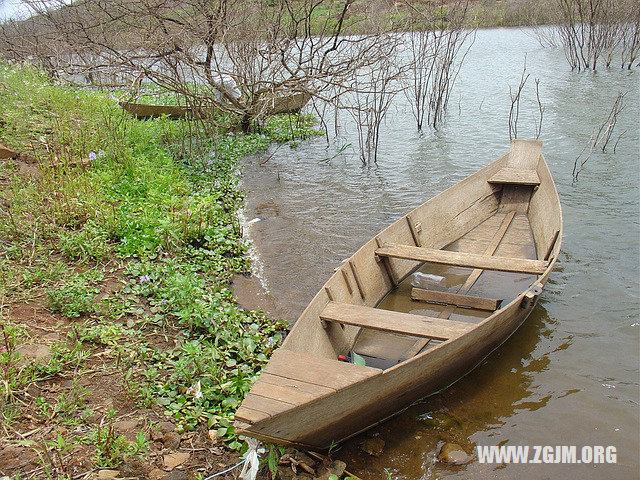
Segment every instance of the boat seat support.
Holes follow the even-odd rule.
[[[447,292],[413,287],[411,293],[411,297],[413,300],[431,303],[443,304],[489,311],[494,311],[498,308],[502,301],[501,299],[494,299]]]

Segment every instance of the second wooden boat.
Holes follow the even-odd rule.
[[[192,109],[184,106],[168,105],[159,105],[124,101],[120,101],[120,105],[124,110],[138,118],[144,119],[153,118],[158,118],[164,116],[173,119],[178,119],[192,116]]]
[[[202,118],[211,114],[200,110],[185,106],[148,104],[128,101],[121,101],[120,105],[124,110],[138,118],[146,119],[151,118],[157,118],[163,116],[173,119],[177,119],[189,117],[195,117]],[[257,108],[261,114],[272,115],[288,113],[299,113],[309,100],[310,96],[304,93],[296,93],[277,97],[264,99]]]
[[[314,449],[324,449],[362,431],[397,413],[415,401],[446,387],[471,370],[518,328],[531,312],[559,256],[562,233],[562,213],[555,185],[541,151],[541,141],[514,140],[509,153],[413,210],[374,237],[338,268],[304,311],[279,350],[275,352],[235,415],[237,432],[266,441]],[[436,279],[440,285],[428,285]]]

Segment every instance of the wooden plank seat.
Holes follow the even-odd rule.
[[[374,376],[381,374],[382,370],[326,358],[313,356],[281,348],[274,352],[269,362],[236,413],[234,418],[251,424],[283,412],[319,397],[331,394],[340,389]]]
[[[399,312],[392,311],[345,303],[329,302],[320,314],[322,320],[377,330],[428,338],[445,340],[463,335],[473,328],[473,324]]]
[[[540,184],[540,180],[535,170],[521,170],[523,169],[505,167],[495,173],[492,177],[488,179],[489,183],[499,184],[528,185],[534,186]]]
[[[411,292],[411,297],[413,300],[431,303],[443,304],[489,311],[495,311],[503,300],[460,294],[414,287]]]
[[[519,258],[500,257],[487,255],[482,255],[417,247],[407,245],[389,244],[375,250],[375,255],[425,262],[487,270],[491,270],[520,273],[541,274],[546,270],[548,262],[544,261]]]

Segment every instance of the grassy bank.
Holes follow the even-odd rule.
[[[241,444],[231,425],[233,413],[274,348],[281,342],[284,325],[259,311],[245,311],[236,304],[230,286],[231,275],[248,271],[249,263],[236,213],[244,201],[239,186],[238,160],[244,155],[266,149],[273,139],[284,142],[312,134],[312,119],[271,118],[261,133],[240,136],[217,131],[205,139],[193,136],[193,125],[180,121],[157,120],[139,121],[123,113],[107,95],[54,85],[36,69],[0,64],[0,143],[21,153],[18,158],[0,163],[0,473],[18,478],[82,478],[99,468],[115,468],[124,476],[159,478],[174,468],[189,469],[197,479],[236,460]]]

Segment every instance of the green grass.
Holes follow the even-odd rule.
[[[233,414],[273,350],[281,343],[284,324],[260,312],[245,311],[236,304],[228,284],[233,274],[248,272],[249,262],[237,215],[245,200],[239,186],[238,160],[245,155],[266,149],[272,141],[289,142],[314,134],[312,117],[283,116],[270,118],[259,133],[240,135],[219,131],[198,138],[189,149],[185,139],[193,124],[165,119],[139,121],[124,113],[109,96],[54,84],[36,69],[0,63],[0,142],[30,155],[38,166],[34,175],[16,174],[19,164],[6,163],[0,171],[0,243],[0,305],[11,305],[20,302],[39,302],[66,322],[49,362],[23,367],[15,346],[28,341],[28,328],[2,310],[0,368],[4,379],[0,405],[4,417],[16,422],[16,409],[33,409],[59,423],[75,415],[77,423],[85,422],[85,392],[73,388],[55,404],[45,399],[27,404],[14,403],[33,381],[60,375],[82,375],[88,357],[99,351],[105,370],[114,373],[140,404],[154,407],[174,419],[180,432],[201,426],[216,430],[230,448],[242,446],[232,427]],[[108,420],[84,440],[95,447],[94,464],[100,467],[116,466],[131,455],[143,454],[145,447],[142,437],[135,445],[116,436]],[[55,443],[63,453],[80,438],[63,438]]]

